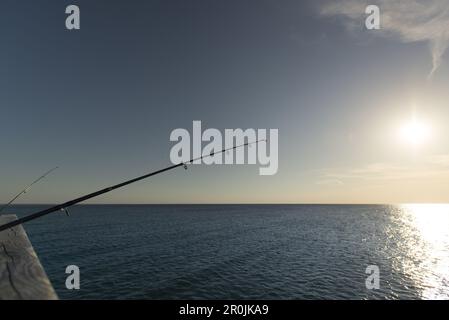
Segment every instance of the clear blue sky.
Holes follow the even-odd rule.
[[[3,1],[0,13],[0,37],[2,41],[0,53],[0,202],[5,202],[29,182],[53,166],[61,167],[20,201],[27,203],[55,203],[169,165],[170,133],[175,128],[191,128],[193,120],[201,120],[204,126],[218,128],[279,128],[279,170],[276,176],[258,176],[258,166],[195,166],[188,171],[174,171],[94,200],[100,203],[276,202],[405,202],[448,201],[449,149],[446,125],[449,119],[447,86],[449,75],[448,56],[443,56],[441,65],[431,80],[426,79],[433,62],[427,39],[408,39],[389,30],[369,31],[363,29],[363,12],[352,22],[346,9],[322,11],[331,1],[252,0],[200,1],[151,0],[147,1]],[[409,115],[413,104],[436,131],[431,143],[416,152],[396,143],[390,135]],[[81,31],[65,30],[65,6],[76,3],[81,8]],[[350,5],[350,1],[341,1],[341,5]]]

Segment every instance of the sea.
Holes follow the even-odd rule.
[[[46,272],[60,299],[353,299],[449,299],[449,204],[408,204],[404,205],[78,205],[69,209],[70,216],[61,211],[25,224],[24,226]],[[67,266],[76,265],[80,272],[80,289],[67,289]],[[41,205],[16,205],[7,210],[20,216],[48,207]]]

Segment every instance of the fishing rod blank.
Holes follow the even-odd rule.
[[[17,199],[22,195],[28,192],[28,191],[33,185],[37,183],[41,180],[43,179],[52,172],[58,168],[59,167],[55,167],[45,173],[37,179],[27,186],[15,196],[6,204],[0,208],[0,212],[1,212],[6,208],[9,206]]]
[[[130,180],[100,190],[80,197],[58,205],[37,212],[18,219],[0,226],[0,232],[24,223],[38,218],[46,215],[50,213],[62,210],[67,212],[66,209],[71,206],[117,189],[133,183],[156,175],[182,166],[182,167],[187,168],[187,164],[190,164],[197,160],[199,160],[236,149],[241,147],[248,146],[267,140],[258,140],[253,142],[249,143],[248,142],[240,145],[224,149],[218,152],[212,152],[208,155],[190,159],[189,161],[177,164],[152,172]]]

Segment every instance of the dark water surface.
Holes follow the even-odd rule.
[[[26,224],[25,228],[42,263],[60,298],[66,299],[184,299],[392,299],[449,298],[449,205],[411,205],[405,206],[355,205],[82,205],[72,208],[70,217],[57,213]],[[79,266],[81,273],[81,290],[72,291],[65,289],[65,267],[72,264]],[[378,265],[380,272],[380,290],[368,290],[365,285],[367,265]],[[43,206],[13,206],[8,213],[24,214],[43,208]]]

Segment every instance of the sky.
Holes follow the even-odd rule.
[[[54,166],[60,168],[20,199],[19,203],[58,203],[144,173],[170,165],[170,133],[178,127],[192,131],[192,121],[201,120],[204,128],[270,128],[279,130],[279,170],[275,176],[259,176],[259,165],[197,165],[169,172],[90,201],[94,203],[400,203],[449,201],[449,104],[449,58],[446,51],[449,41],[449,0],[368,1],[381,9],[381,30],[367,30],[364,26],[367,1],[227,0],[71,1],[51,0],[5,0],[0,9],[0,36],[2,40],[0,54],[0,202],[6,202],[32,180]],[[413,115],[430,130],[427,138],[421,144],[407,143],[399,133]],[[71,4],[79,5],[81,13],[81,30],[70,31],[65,28],[65,7]]]

